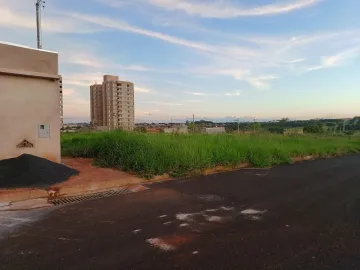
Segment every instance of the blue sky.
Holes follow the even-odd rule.
[[[197,117],[217,118],[229,116],[252,117],[260,119],[286,117],[301,119],[327,117],[348,117],[360,114],[360,20],[357,13],[360,7],[358,0],[150,0],[47,0],[43,16],[43,49],[59,52],[60,72],[63,76],[64,90],[64,116],[68,121],[89,120],[89,85],[101,81],[104,73],[119,75],[122,79],[134,81],[136,88],[135,95],[136,121],[169,121],[171,117],[178,118],[191,117],[194,113]],[[0,0],[0,40],[35,47],[36,41],[34,0]]]

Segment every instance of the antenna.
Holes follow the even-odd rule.
[[[42,45],[41,28],[41,8],[45,8],[45,3],[47,3],[43,0],[35,0],[36,11],[36,15],[37,31],[37,47],[38,49],[42,49]]]

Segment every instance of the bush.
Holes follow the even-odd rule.
[[[269,128],[268,131],[271,133],[280,134],[284,134],[285,130],[284,128],[278,127],[271,127],[273,128]]]

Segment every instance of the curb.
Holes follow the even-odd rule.
[[[0,212],[3,211],[11,211],[28,210],[40,208],[45,208],[53,206],[51,203],[49,203],[47,198],[35,198],[37,199],[32,199],[21,201],[13,202],[1,203],[0,206]]]
[[[79,197],[81,196],[83,197],[88,195],[97,194],[103,192],[110,191],[125,190],[129,192],[123,194],[135,193],[143,191],[150,189],[143,185],[127,185],[129,186],[111,188],[94,190],[91,192],[81,193],[76,195],[62,196],[58,196],[50,199],[50,197],[42,198],[31,199],[13,202],[6,202],[0,203],[0,212],[5,211],[12,211],[29,210],[41,208],[54,207],[58,205],[51,202],[53,201],[63,200],[65,201],[69,198]]]

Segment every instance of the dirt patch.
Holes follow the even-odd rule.
[[[172,235],[161,237],[162,240],[167,243],[173,246],[178,247],[191,242],[196,238],[196,235],[192,234],[175,234],[173,235]]]

